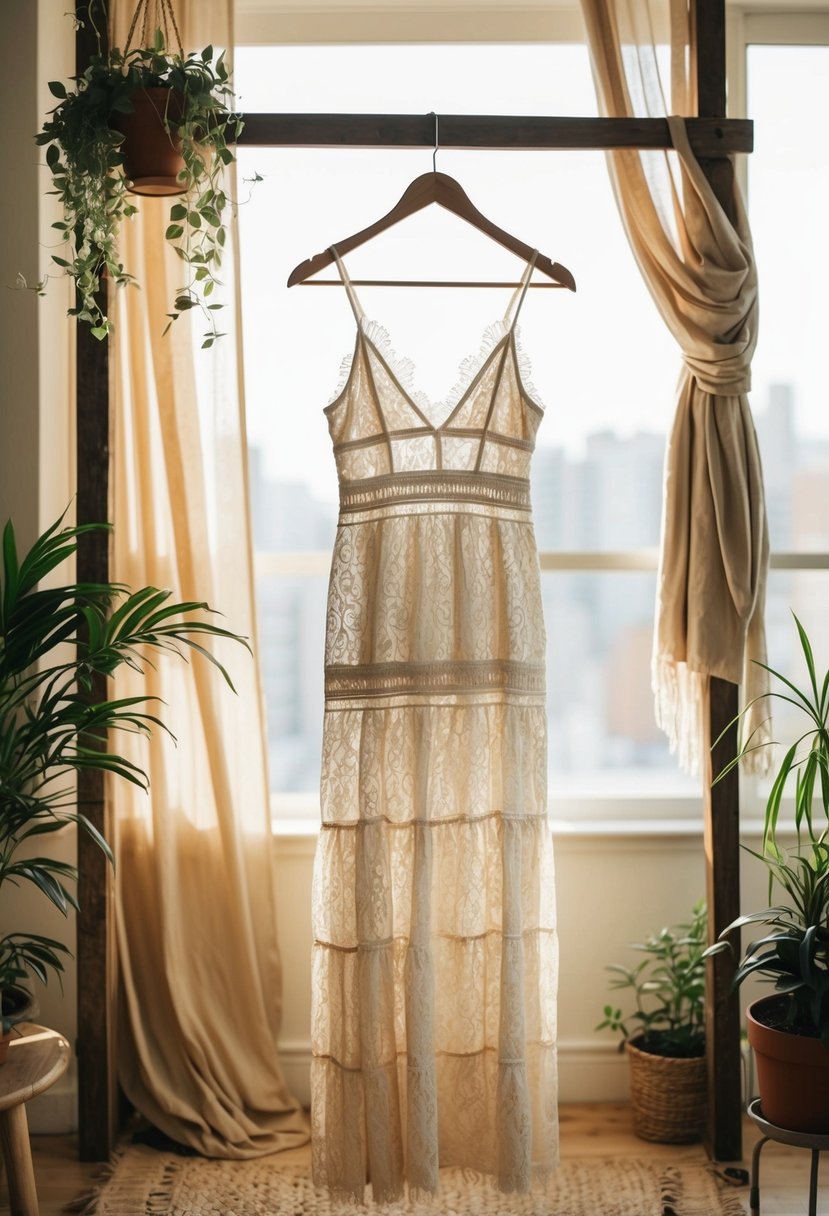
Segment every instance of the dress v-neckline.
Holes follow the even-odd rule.
[[[376,341],[367,333],[365,324],[361,323],[358,328],[358,337],[369,345],[408,404],[431,434],[440,434],[446,430],[481,380],[498,352],[510,345],[515,326],[509,326],[501,336],[487,350],[487,337],[504,322],[495,321],[486,327],[479,352],[481,356],[479,365],[470,376],[465,370],[476,356],[470,354],[460,362],[456,381],[449,393],[439,401],[432,401],[425,393],[412,387],[408,389],[403,382],[402,366],[414,368],[415,362],[406,356],[402,358],[389,350],[384,352]],[[421,399],[430,411],[443,407],[449,411],[440,423],[435,422],[418,403],[417,398]],[[380,330],[390,347],[388,331],[378,326]],[[492,392],[498,391],[496,382]]]

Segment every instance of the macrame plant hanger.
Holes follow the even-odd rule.
[[[141,46],[152,47],[156,31],[160,31],[163,37],[165,50],[171,49],[170,31],[172,27],[179,56],[183,56],[183,49],[179,30],[174,11],[172,0],[139,0],[130,25],[124,49],[125,56],[132,45],[133,38],[140,21],[141,25]]]
[[[132,96],[132,111],[118,115],[118,125],[124,136],[121,146],[125,175],[132,193],[143,196],[177,196],[185,191],[179,177],[185,166],[182,150],[182,139],[175,124],[182,111],[182,95],[167,85],[137,89]],[[124,58],[128,56],[136,37],[135,51],[152,71],[155,53],[164,56],[162,61],[166,66],[170,54],[183,58],[183,48],[172,0],[139,0],[132,18],[124,49]]]

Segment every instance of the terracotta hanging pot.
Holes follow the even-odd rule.
[[[754,1051],[763,1117],[776,1126],[794,1131],[829,1135],[829,1053],[819,1039],[775,1028],[782,1019],[788,997],[773,994],[753,1002],[747,1012],[748,1039]]]
[[[182,111],[182,98],[180,93],[166,87],[153,87],[136,91],[132,98],[134,109],[132,113],[118,114],[113,125],[126,136],[121,146],[125,161],[125,173],[133,193],[145,195],[178,195],[185,191],[177,176],[184,167],[181,138],[165,128],[165,123],[180,118]]]

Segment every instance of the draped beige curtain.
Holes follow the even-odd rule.
[[[281,994],[263,707],[256,662],[241,646],[226,643],[219,654],[231,672],[238,696],[199,655],[187,663],[164,657],[143,679],[128,671],[117,679],[120,696],[148,692],[164,701],[163,716],[179,739],[127,740],[152,781],[149,797],[123,782],[112,788],[116,825],[117,930],[121,979],[118,1074],[134,1106],[171,1137],[211,1156],[244,1158],[300,1144],[308,1139],[304,1117],[284,1084],[277,1055]],[[137,218],[125,226],[122,257],[142,286],[119,292],[116,311],[113,459],[114,578],[134,586],[149,584],[172,589],[178,598],[210,601],[233,630],[248,636],[256,649],[240,347],[233,248],[223,269],[228,307],[220,316],[228,334],[210,351],[194,350],[191,313],[179,319],[165,338],[161,336],[182,268],[163,240],[171,200],[143,198]],[[175,1],[184,50],[232,46],[232,0]],[[113,43],[123,47],[136,0],[115,0],[110,5]]]
[[[745,703],[750,702],[767,688],[766,674],[753,660],[765,662],[764,607],[768,544],[761,465],[747,397],[758,322],[757,281],[748,220],[735,182],[732,223],[717,200],[690,147],[683,117],[692,113],[689,0],[582,0],[600,112],[607,117],[668,117],[675,153],[616,150],[607,154],[611,178],[630,246],[662,317],[679,344],[683,356],[675,419],[667,450],[653,671],[656,717],[686,770],[700,772],[703,747],[703,711],[711,675],[742,685]],[[757,745],[770,739],[764,700],[747,714],[744,729]],[[768,762],[766,747],[752,753],[745,767],[762,771]],[[659,70],[670,80],[670,111]],[[660,63],[659,42],[670,51]]]

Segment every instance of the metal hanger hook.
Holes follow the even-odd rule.
[[[433,172],[436,172],[436,158],[439,147],[439,120],[436,112],[431,112],[430,116],[434,117],[435,122],[434,129],[434,146],[432,159],[433,161]]]

